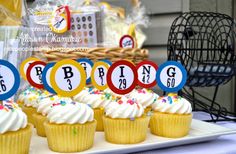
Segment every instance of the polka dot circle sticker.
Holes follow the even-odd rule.
[[[164,91],[169,92],[176,92],[182,89],[184,86],[186,82],[187,78],[187,73],[184,67],[179,63],[175,61],[167,61],[159,67],[156,76],[156,78],[158,86]]]
[[[91,73],[93,66],[93,62],[90,60],[86,58],[82,58],[77,60],[84,69],[86,74],[86,82],[88,85],[91,81]]]
[[[107,82],[110,89],[114,92],[118,94],[126,94],[132,91],[135,87],[137,83],[137,72],[136,67],[129,61],[125,60],[121,60],[112,64],[108,71],[107,78]]]
[[[135,44],[134,39],[133,40],[132,36],[128,35],[124,35],[120,40],[120,47],[123,48],[134,48]]]
[[[15,67],[15,66],[10,63],[9,62],[4,60],[0,60],[0,101],[5,100],[13,96],[17,91],[20,85],[20,77],[19,73]]]
[[[30,64],[36,61],[41,61],[37,58],[33,57],[30,57],[28,58],[21,63],[20,68],[20,75],[21,75],[23,79],[27,80],[26,73],[27,70]]]
[[[109,68],[109,64],[107,64],[107,63],[103,61],[100,61],[95,63],[92,69],[91,76],[91,80],[94,87],[100,90],[104,90],[108,87],[107,84],[107,73]]]
[[[26,75],[28,82],[33,86],[40,89],[43,89],[44,87],[42,79],[42,75],[44,68],[46,65],[46,63],[42,61],[36,61],[32,63],[31,63],[27,70]]]
[[[77,62],[73,60],[65,59],[67,60],[63,60],[56,63],[52,69],[50,77],[50,81],[52,86],[56,93],[62,96],[66,97],[70,97],[74,96],[80,92],[84,87],[86,83],[86,75],[83,67]]]
[[[138,74],[138,85],[139,85],[144,88],[150,88],[156,85],[156,74],[158,67],[158,65],[151,61],[143,61],[141,62],[136,66]]]
[[[45,67],[42,74],[42,79],[44,86],[45,89],[49,92],[54,94],[56,93],[53,89],[51,85],[50,78],[51,73],[52,69],[52,67],[56,64],[54,63],[48,63]]]

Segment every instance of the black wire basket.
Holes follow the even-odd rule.
[[[236,72],[235,39],[235,21],[229,16],[224,14],[208,12],[187,12],[189,13],[184,13],[174,20],[170,29],[167,46],[168,50],[168,60],[178,61],[186,68],[188,75],[186,86],[190,87],[190,91],[185,88],[179,93],[189,99],[193,104],[193,110],[198,111],[204,111],[210,114],[212,121],[232,120],[236,121],[236,112],[230,112],[220,105],[215,102],[219,86],[225,84],[230,81]],[[215,87],[214,95],[211,99],[201,94],[194,89],[194,87]],[[195,97],[200,95],[201,99],[200,99]]]
[[[236,59],[234,51],[235,49],[235,25],[234,21],[230,16],[222,14],[217,13],[203,12],[191,12],[187,13],[183,13],[182,15],[175,19],[171,27],[168,39],[168,59],[178,61],[182,63],[185,67],[188,73],[188,77],[186,85],[190,86],[199,87],[204,87],[215,86],[227,83],[234,76],[235,72],[235,67]]]

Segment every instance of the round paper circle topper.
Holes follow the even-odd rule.
[[[136,67],[129,61],[125,60],[121,60],[112,64],[108,71],[107,78],[107,82],[110,89],[114,92],[118,94],[126,94],[132,91],[135,87],[137,83],[137,72]]]
[[[92,69],[91,76],[91,80],[94,87],[100,90],[104,90],[108,87],[107,84],[107,73],[109,68],[109,64],[103,61],[99,61],[95,63]]]
[[[66,97],[70,97],[74,96],[80,92],[84,87],[86,83],[86,75],[83,67],[77,62],[73,60],[65,59],[67,60],[63,60],[56,63],[52,69],[50,77],[50,81],[52,86],[56,93],[62,96]]]
[[[123,48],[134,48],[135,44],[134,39],[133,40],[132,36],[128,35],[124,35],[120,40],[120,47]]]
[[[155,62],[149,61],[143,61],[141,62],[136,66],[138,74],[138,85],[139,85],[144,88],[150,88],[156,85],[156,73],[158,68],[157,64],[153,63]]]
[[[52,69],[52,67],[56,64],[54,63],[48,63],[45,67],[42,74],[42,79],[44,86],[45,89],[49,92],[55,94],[55,92],[52,87],[51,85],[50,78],[51,73]]]
[[[30,57],[28,58],[21,63],[20,68],[20,74],[23,78],[23,79],[27,80],[26,73],[28,68],[30,64],[36,61],[40,61],[40,60],[34,57]]]
[[[79,59],[77,60],[84,69],[86,74],[86,82],[87,84],[91,82],[91,73],[93,66],[93,62],[90,60],[86,58],[81,58],[83,59]]]
[[[28,82],[34,87],[38,88],[39,89],[43,89],[44,87],[42,79],[42,75],[44,68],[46,65],[46,63],[42,61],[36,61],[32,63],[31,63],[28,69],[27,68],[27,72],[26,74]]]
[[[20,77],[19,73],[15,67],[15,66],[10,63],[9,62],[4,60],[0,60],[0,101],[5,100],[13,96],[17,91],[20,85]]]
[[[187,73],[184,67],[179,63],[175,61],[168,61],[166,62],[160,66],[157,72],[156,78],[159,86],[163,91],[170,92],[176,92],[182,89],[184,86],[186,82],[187,78]]]

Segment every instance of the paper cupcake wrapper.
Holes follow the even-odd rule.
[[[67,124],[52,124],[46,121],[44,124],[49,147],[52,151],[59,152],[78,152],[86,150],[92,147],[94,141],[94,137],[96,128],[96,120],[92,121],[94,122],[88,122],[84,124],[71,124],[73,125]]]
[[[105,135],[105,139],[109,142],[117,144],[132,144],[141,142],[145,140],[146,138],[148,127],[150,117],[144,116],[139,118],[131,119],[114,119],[104,116],[103,115],[104,131]]]
[[[18,130],[18,131],[13,132],[9,132],[2,134],[0,134],[0,154],[25,154],[29,153],[30,142],[32,133],[32,129],[33,127],[30,123],[26,128]]]
[[[23,113],[24,111],[27,116],[28,122],[34,125],[35,127],[33,116],[34,113],[37,113],[36,108],[24,106],[22,107]]]
[[[177,138],[185,136],[189,133],[189,131],[191,124],[192,118],[192,114],[182,114],[184,115],[176,114],[171,114],[156,112],[154,112],[150,120],[150,127],[151,133],[156,135],[159,136],[173,138]]]
[[[101,109],[97,108],[92,110],[94,110],[94,119],[96,119],[97,123],[96,131],[104,131],[103,121],[102,118],[104,114],[104,109]]]
[[[17,103],[19,106],[20,107],[22,108],[24,104],[24,103],[18,100]]]
[[[46,116],[44,116],[38,113],[34,113],[33,116],[33,118],[35,126],[37,133],[37,135],[42,137],[46,137],[45,128],[44,127],[44,123],[47,119]]]

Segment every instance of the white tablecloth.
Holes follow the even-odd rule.
[[[215,140],[207,142],[180,146],[169,148],[155,150],[155,149],[149,151],[139,152],[137,154],[183,154],[236,154],[236,134],[234,135],[228,135],[222,136]],[[236,122],[217,122],[216,124],[229,128],[231,128],[236,129]],[[209,116],[204,113],[194,113],[194,118],[202,120],[203,119],[207,120]]]

